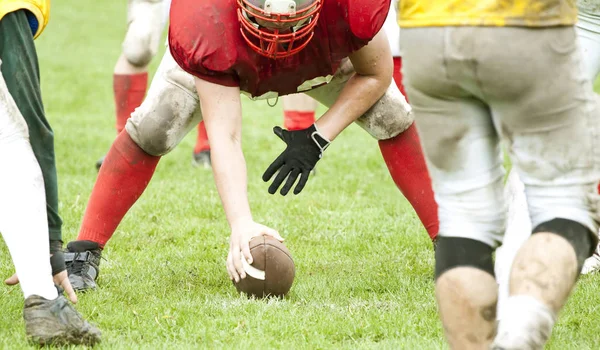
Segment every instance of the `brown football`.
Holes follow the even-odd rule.
[[[295,272],[295,266],[293,260],[289,251],[283,243],[273,238],[266,236],[260,236],[252,239],[249,244],[251,255],[252,253],[253,261],[252,265],[245,264],[246,278],[234,284],[237,290],[251,296],[262,298],[270,296],[279,297],[285,296],[289,291],[293,283]]]

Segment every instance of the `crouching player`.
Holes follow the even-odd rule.
[[[165,54],[145,100],[128,121],[125,129],[114,142],[101,169],[86,210],[77,240],[67,245],[72,257],[69,276],[76,289],[94,288],[101,250],[113,234],[125,214],[146,188],[162,155],[170,152],[199,120],[204,120],[210,140],[214,177],[231,230],[227,269],[231,278],[237,280],[245,277],[240,258],[241,253],[251,262],[248,243],[253,236],[265,234],[281,238],[276,231],[253,221],[247,197],[246,167],[240,142],[242,116],[241,93],[257,98],[267,98],[300,92],[306,93],[330,109],[310,127],[295,131],[274,127],[275,134],[288,146],[266,171],[262,178],[267,182],[277,173],[269,189],[273,195],[283,183],[280,194],[286,195],[298,179],[294,194],[300,193],[307,182],[311,171],[330,143],[349,123],[356,122],[377,139],[384,159],[394,181],[412,205],[432,238],[437,236],[437,210],[410,107],[392,80],[392,57],[385,33],[380,31],[389,9],[389,0],[328,1],[316,0],[208,0],[200,2],[189,0],[175,0],[171,5],[169,39],[170,52]]]
[[[283,96],[282,100],[284,120],[284,126],[287,130],[291,131],[304,129],[311,126],[315,121],[315,115],[318,104],[313,98],[303,93],[297,93]],[[393,58],[393,79],[403,95],[406,95],[402,84],[401,65],[401,60],[399,44],[399,29],[396,22],[397,14],[396,9],[398,4],[398,0],[393,0],[386,20],[384,24],[384,28],[389,41]],[[201,121],[198,130],[198,135],[194,153],[195,165],[201,165],[210,166],[210,163],[201,163],[200,160],[210,156],[203,156],[210,148],[206,131]]]

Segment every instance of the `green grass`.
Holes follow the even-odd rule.
[[[289,297],[280,301],[249,300],[236,294],[224,268],[229,232],[211,174],[190,166],[194,135],[189,135],[178,148],[162,159],[148,189],[122,222],[103,255],[98,291],[81,295],[77,309],[103,330],[103,342],[99,348],[181,349],[194,348],[282,348],[433,349],[446,348],[433,296],[433,254],[427,235],[407,201],[397,191],[387,172],[375,141],[354,125],[331,146],[301,196],[269,196],[260,175],[284,146],[270,131],[273,125],[281,123],[281,107],[270,108],[266,103],[244,102],[244,149],[248,162],[249,194],[255,220],[280,230],[295,260],[298,275]],[[115,135],[112,93],[112,71],[125,31],[125,1],[86,2],[67,0],[53,2],[51,24],[37,42],[41,64],[43,93],[48,117],[55,131],[65,241],[74,239],[96,176],[94,161],[106,152]],[[598,276],[583,277],[555,328],[549,349],[599,349],[600,322],[595,322],[599,304]],[[2,286],[0,292],[3,310],[0,320],[0,348],[14,349],[26,348],[21,312],[23,300],[19,289]],[[0,242],[0,276],[9,276],[13,271],[7,248]],[[158,58],[153,61],[151,72],[157,67]]]

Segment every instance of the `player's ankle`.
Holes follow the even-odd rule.
[[[493,343],[501,348],[513,349],[528,348],[533,344],[533,348],[542,348],[549,338],[554,324],[556,320],[556,314],[552,311],[550,307],[544,304],[534,297],[526,295],[519,295],[515,296],[510,296],[506,301],[503,306],[502,318],[499,323],[497,335]]]

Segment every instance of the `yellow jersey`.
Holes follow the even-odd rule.
[[[577,12],[575,0],[401,0],[400,4],[398,20],[400,27],[449,26],[512,26],[543,27],[567,25],[574,25],[577,19]]]
[[[37,38],[42,32],[46,26],[49,20],[50,0],[0,0],[0,20],[7,14],[19,10],[24,9],[29,11],[36,17],[38,24],[36,32],[34,34],[34,38]]]

